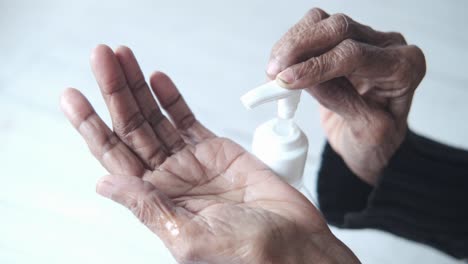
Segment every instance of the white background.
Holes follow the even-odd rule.
[[[464,1],[326,1],[157,1],[95,1],[91,0],[71,1],[48,0],[40,1],[0,0],[0,193],[0,263],[174,263],[173,259],[157,237],[144,228],[127,210],[94,194],[95,181],[105,172],[89,153],[84,143],[58,110],[58,96],[65,87],[71,86],[81,89],[90,99],[100,114],[109,121],[104,104],[90,70],[88,60],[91,49],[100,42],[115,47],[122,44],[132,47],[147,77],[155,69],[166,71],[175,81],[200,120],[220,135],[232,138],[248,148],[254,127],[273,116],[275,109],[273,104],[248,113],[239,102],[239,95],[265,81],[264,71],[270,49],[276,40],[311,7],[318,6],[330,13],[342,12],[377,29],[403,32],[408,42],[419,45],[426,54],[428,69],[426,77],[418,89],[410,117],[410,125],[414,130],[446,143],[468,148],[468,95],[467,84],[468,2]],[[379,231],[367,230],[354,231],[333,229],[334,233],[348,245],[364,263],[459,263],[453,259],[435,250]],[[317,104],[308,96],[303,96],[297,120],[309,137],[310,147],[306,183],[312,190],[324,137],[318,122]]]

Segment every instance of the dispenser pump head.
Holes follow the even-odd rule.
[[[301,90],[292,90],[281,87],[276,81],[271,81],[251,90],[240,98],[245,107],[249,109],[270,101],[278,101],[278,116],[258,126],[255,130],[252,143],[252,153],[256,156],[285,181],[298,188],[302,185],[302,178],[306,161],[308,148],[308,142],[307,138],[301,129],[295,123],[293,119],[300,99]]]
[[[284,119],[290,119],[294,117],[298,104],[300,100],[301,90],[292,90],[281,87],[277,82],[278,81],[273,80],[255,88],[251,90],[242,96],[241,99],[242,102],[246,108],[251,109],[265,103],[272,101],[278,101],[278,117]]]

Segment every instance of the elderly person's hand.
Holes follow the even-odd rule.
[[[97,192],[127,207],[152,231],[159,236],[177,259],[183,263],[352,263],[359,262],[348,248],[333,236],[316,208],[296,190],[280,180],[271,170],[237,144],[228,139],[218,137],[198,122],[169,77],[159,72],[153,74],[150,81],[151,87],[161,106],[167,113],[172,123],[163,115],[145,80],[136,60],[131,51],[125,47],[118,48],[115,53],[109,47],[101,45],[96,48],[92,56],[92,65],[95,75],[112,118],[113,130],[109,129],[82,94],[74,89],[67,89],[61,99],[61,106],[67,117],[84,138],[93,154],[112,175],[103,177],[97,185]]]
[[[333,148],[344,160],[350,169],[363,180],[371,184],[375,183],[379,174],[403,140],[407,130],[407,118],[415,89],[425,75],[425,57],[417,46],[408,45],[401,34],[392,32],[384,33],[360,24],[343,14],[329,15],[321,9],[316,8],[311,10],[278,41],[272,50],[267,69],[268,76],[273,79],[277,78],[283,86],[293,89],[305,88],[321,105],[321,120],[330,144]]]

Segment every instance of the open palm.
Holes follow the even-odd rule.
[[[131,50],[120,46],[115,53],[107,46],[101,45],[94,50],[91,60],[94,73],[112,118],[113,130],[109,129],[82,94],[74,89],[67,89],[62,96],[61,105],[64,112],[86,141],[92,153],[112,175],[103,177],[98,184],[97,192],[126,206],[146,225],[161,238],[177,259],[182,262],[234,263],[239,262],[276,262],[297,250],[308,240],[328,239],[331,235],[320,214],[309,201],[293,188],[283,182],[264,164],[231,140],[218,137],[198,122],[169,77],[159,72],[152,75],[150,85],[160,105],[167,113],[171,121],[164,116],[150,90]],[[325,244],[318,243],[312,250],[321,251]],[[297,241],[298,245],[287,247],[283,245]]]

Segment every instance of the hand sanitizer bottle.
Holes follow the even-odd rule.
[[[271,81],[265,84],[251,90],[241,97],[242,102],[246,108],[251,109],[259,105],[272,101],[277,101],[277,117],[258,126],[255,131],[252,144],[252,152],[286,182],[302,192],[311,199],[310,193],[304,187],[302,181],[308,148],[308,142],[307,138],[303,132],[296,124],[293,119],[301,96],[301,90],[290,90],[282,87],[275,81]]]

